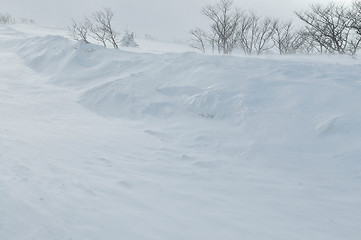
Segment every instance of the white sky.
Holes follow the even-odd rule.
[[[115,27],[122,32],[127,29],[134,32],[139,36],[143,36],[147,33],[157,38],[170,40],[177,39],[186,39],[188,36],[187,32],[192,28],[199,26],[205,26],[207,21],[205,17],[200,14],[201,8],[208,4],[214,4],[217,0],[1,0],[1,8],[0,12],[8,12],[17,18],[30,18],[35,20],[39,24],[44,25],[65,27],[70,24],[70,18],[81,19],[82,17],[105,7],[110,7],[115,14],[114,19]],[[316,3],[329,2],[326,0],[234,0],[235,6],[245,10],[252,9],[262,16],[269,16],[287,20],[294,18],[293,12],[296,10],[307,9],[310,3]],[[353,0],[337,1],[347,3]]]

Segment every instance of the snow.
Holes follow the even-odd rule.
[[[123,48],[116,50],[69,40],[62,30],[34,26],[0,26],[0,203],[0,240],[41,240],[168,239],[255,239],[259,240],[336,239],[358,240],[361,235],[361,80],[360,60],[343,57],[310,56],[266,57],[224,56],[201,55],[190,51],[188,47],[177,44],[135,39],[140,46],[135,49]]]

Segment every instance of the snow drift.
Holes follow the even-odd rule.
[[[1,61],[0,80],[0,222],[0,239],[77,239],[81,240],[124,239],[358,239],[361,234],[361,189],[361,127],[361,70],[359,61],[342,57],[272,57],[216,56],[200,55],[192,52],[172,53],[150,53],[144,40],[138,49],[114,50],[81,42],[76,43],[57,35],[40,34],[41,29],[0,26]]]

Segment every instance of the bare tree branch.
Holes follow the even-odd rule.
[[[207,39],[206,34],[203,30],[199,29],[201,28],[197,28],[192,30],[191,29],[190,34],[193,36],[191,46],[194,48],[199,50],[203,53],[205,53],[206,49],[205,51],[206,37]]]
[[[94,28],[98,30],[101,37],[103,33],[105,34],[106,38],[106,40],[112,44],[114,48],[118,48],[119,37],[119,33],[114,30],[112,26],[113,13],[110,8],[104,8],[104,10],[103,11],[99,11],[93,14],[92,18],[95,22],[97,24]]]
[[[107,47],[107,43],[106,45],[107,39],[107,33],[103,27],[96,25],[88,18],[86,18],[86,21],[89,28],[89,35],[95,40],[99,42],[105,47]]]
[[[236,9],[232,9],[233,1],[231,0],[219,0],[221,1],[214,6],[208,6],[202,9],[202,14],[209,18],[212,22],[211,28],[212,32],[212,43],[216,44],[219,52],[225,54],[230,54],[237,45],[239,38],[239,33],[238,28],[241,16],[240,10]]]
[[[76,20],[72,19],[72,25],[67,27],[70,35],[74,40],[79,41],[83,40],[84,42],[89,43],[88,38],[87,40],[88,36],[89,26],[87,21],[85,20],[84,20],[77,22]]]
[[[321,52],[347,54],[354,55],[356,51],[355,50],[358,46],[359,40],[354,38],[354,37],[351,33],[353,20],[350,17],[352,14],[348,8],[343,5],[339,5],[334,3],[330,3],[324,6],[319,4],[312,5],[310,6],[311,10],[307,11],[296,12],[296,14],[300,19],[306,23],[305,34],[319,44]]]
[[[287,22],[282,22],[276,21],[275,24],[274,33],[272,37],[273,43],[274,41],[274,45],[278,50],[280,55],[289,54],[294,54],[299,50],[300,50],[306,39],[303,39],[300,31],[294,31],[293,28],[293,24],[291,21]]]
[[[260,24],[260,26],[256,29],[254,41],[254,48],[256,52],[257,55],[259,55],[270,50],[274,45],[272,40],[272,36],[273,36],[276,24],[276,22],[271,20],[270,18],[265,18]]]

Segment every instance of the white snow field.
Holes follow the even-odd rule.
[[[108,49],[95,45],[73,42],[56,29],[17,25],[0,27],[0,240],[200,240],[361,240],[361,61],[338,56],[330,57],[293,56],[276,57],[215,56],[186,52],[188,48],[166,43],[162,54],[162,43],[142,41],[137,49]]]

